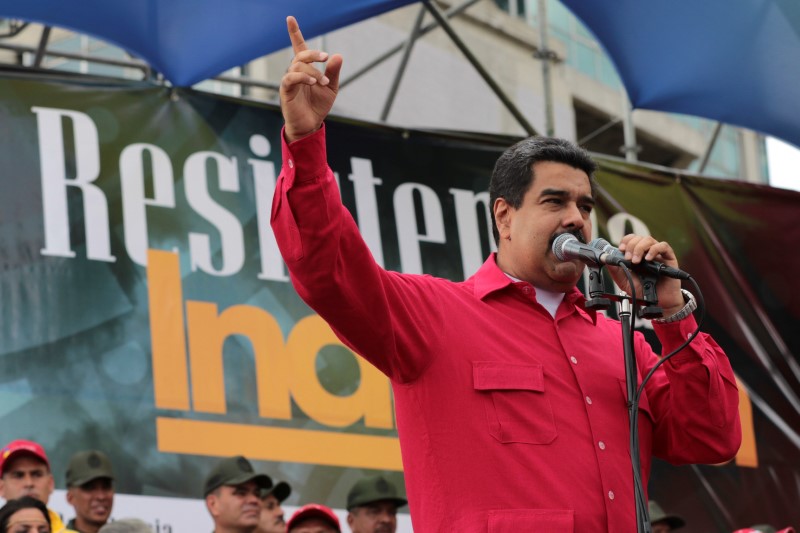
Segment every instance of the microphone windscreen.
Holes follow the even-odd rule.
[[[564,251],[564,247],[566,243],[572,240],[578,240],[575,236],[569,233],[563,233],[556,238],[553,243],[552,250],[557,259],[561,261],[565,261],[569,260],[567,256]]]

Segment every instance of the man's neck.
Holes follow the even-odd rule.
[[[253,526],[237,526],[227,527],[215,524],[215,528],[213,533],[254,533],[257,529],[257,525]]]
[[[80,517],[76,517],[74,520],[74,529],[81,533],[97,533],[103,524],[99,524],[92,522],[86,521]]]

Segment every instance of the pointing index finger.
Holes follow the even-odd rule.
[[[287,27],[293,50],[296,54],[305,50],[308,48],[305,42],[296,19],[292,16],[287,16]]]

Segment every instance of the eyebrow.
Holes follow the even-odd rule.
[[[564,198],[571,196],[567,191],[559,189],[545,189],[540,193],[540,197],[550,196],[554,196]],[[581,195],[578,200],[582,202],[593,205],[596,203],[595,199],[590,196],[586,195]]]

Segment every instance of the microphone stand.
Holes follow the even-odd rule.
[[[636,482],[637,477],[641,479],[641,469],[637,414],[632,400],[635,396],[638,385],[636,359],[632,339],[632,306],[629,298],[619,300],[619,318],[621,325],[627,396],[627,405],[629,417],[629,443],[634,482],[634,496],[636,513],[637,533],[651,533],[651,526],[647,510],[644,505],[644,494],[640,494],[640,483]]]
[[[596,310],[607,309],[613,300],[618,303],[618,316],[621,326],[629,421],[629,441],[634,487],[634,495],[637,529],[637,533],[652,533],[641,477],[641,466],[638,427],[638,402],[634,403],[638,385],[638,374],[633,343],[633,306],[637,306],[637,315],[642,318],[654,318],[662,316],[662,309],[657,306],[657,294],[655,288],[657,276],[645,273],[639,273],[644,294],[642,299],[632,298],[628,296],[602,292],[603,281],[600,269],[590,267],[587,307]]]

